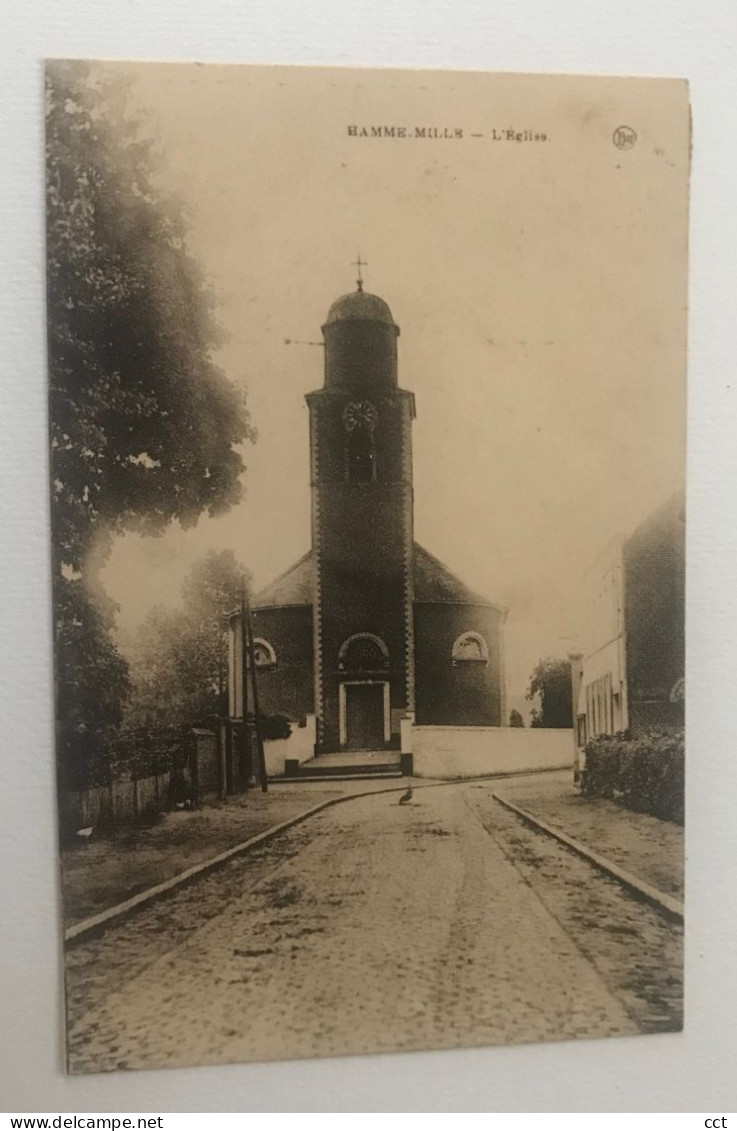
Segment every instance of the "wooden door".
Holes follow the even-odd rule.
[[[384,747],[384,687],[382,683],[346,684],[346,714],[347,746],[349,750],[378,750]]]

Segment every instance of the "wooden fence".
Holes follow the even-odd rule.
[[[224,792],[222,760],[217,736],[214,732],[200,729],[181,734],[180,743],[174,744],[168,737],[167,754],[168,769],[157,766],[154,772],[141,772],[141,758],[137,755],[129,761],[117,763],[115,775],[110,782],[80,791],[63,791],[60,796],[60,822],[62,834],[68,834],[87,828],[110,828],[153,821],[163,812],[182,804],[197,804],[206,799],[218,796]]]

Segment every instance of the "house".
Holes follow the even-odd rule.
[[[630,536],[609,546],[588,570],[583,581],[586,598],[586,638],[582,652],[571,655],[576,713],[575,735],[577,750],[576,778],[585,765],[584,745],[595,737],[627,731],[636,735],[657,728],[684,725],[685,653],[685,497],[681,490],[645,519]]]

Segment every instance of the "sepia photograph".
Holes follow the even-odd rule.
[[[46,241],[56,754],[68,1073],[74,1074],[675,1033],[683,1029],[686,367],[688,204],[691,133],[688,86],[683,79],[57,59],[46,62]]]

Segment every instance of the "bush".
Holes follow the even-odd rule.
[[[261,714],[260,718],[262,737],[265,741],[270,740],[285,739],[289,738],[292,732],[290,719],[282,714],[270,715]]]
[[[627,735],[605,736],[589,742],[586,747],[586,768],[583,784],[583,793],[588,796],[602,796],[619,802],[629,808],[681,824],[684,820],[685,757],[683,729],[654,730],[645,735],[633,737]]]
[[[188,726],[150,727],[143,726],[124,730],[110,746],[109,755],[109,779],[126,779],[132,776],[140,779],[152,775],[183,768],[188,765],[194,742],[192,728]]]

